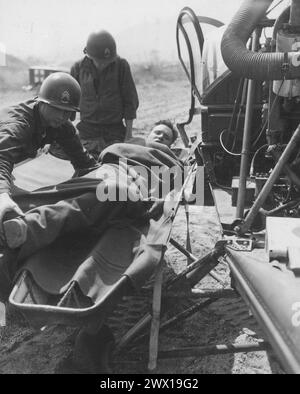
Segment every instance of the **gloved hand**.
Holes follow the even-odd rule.
[[[1,194],[0,195],[0,240],[2,244],[5,242],[5,238],[3,230],[3,220],[5,219],[5,215],[10,212],[15,214],[15,216],[24,216],[23,212],[17,204],[11,198],[8,194],[9,193],[3,193]]]

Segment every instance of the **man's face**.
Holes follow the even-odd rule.
[[[69,111],[56,108],[49,105],[45,103],[40,103],[42,104],[40,107],[40,112],[44,121],[45,121],[46,125],[54,128],[58,128],[68,121],[72,115],[72,111]]]
[[[149,143],[154,142],[163,144],[169,147],[172,145],[173,141],[173,133],[171,129],[167,126],[162,124],[158,125],[156,125],[151,131],[148,137],[147,138],[147,143]]]
[[[97,69],[97,70],[101,72],[106,67],[114,60],[101,59],[87,55],[92,61],[94,65]]]

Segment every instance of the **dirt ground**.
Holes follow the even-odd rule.
[[[36,373],[43,374],[78,373],[85,372],[73,364],[72,351],[77,330],[69,327],[47,327],[42,331],[33,329],[22,316],[8,309],[5,327],[0,327],[0,374],[31,374]],[[181,347],[192,347],[210,344],[247,343],[257,343],[263,339],[263,335],[256,322],[240,298],[228,298],[219,300],[206,308],[195,313],[184,321],[180,321],[161,333],[159,340],[159,350]],[[174,374],[277,374],[283,373],[272,352],[258,352],[211,356],[158,360],[157,373]],[[156,120],[167,117],[179,121],[187,118],[189,101],[189,87],[183,78],[176,81],[156,81],[138,86],[140,101],[139,117],[135,124],[134,134],[145,134]],[[219,229],[215,209],[211,207],[203,207],[190,206],[190,230],[192,250],[197,257],[203,256],[213,247],[219,236]],[[127,351],[116,356],[112,362],[113,373],[147,373],[148,340],[145,338],[135,345],[135,351],[143,352],[137,364]],[[229,271],[225,262],[221,262],[215,270],[223,281],[223,285],[210,277],[206,277],[196,288],[217,290],[230,287]],[[167,254],[167,262],[166,275],[174,275],[184,269],[187,264],[186,258],[171,246]],[[183,298],[167,302],[167,311],[163,318],[163,323],[174,314],[196,305],[200,301],[190,297]],[[174,224],[173,237],[184,246],[186,239],[186,219],[183,207],[181,207]],[[10,104],[29,96],[29,92],[7,96],[1,95],[0,106],[6,103]],[[127,309],[127,315],[120,313],[117,325],[125,325],[131,310]],[[198,118],[188,132],[195,133],[199,124]],[[139,317],[145,306],[145,302],[142,307],[137,306]]]

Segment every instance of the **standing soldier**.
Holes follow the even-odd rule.
[[[41,86],[38,97],[16,105],[0,110],[0,237],[3,241],[2,223],[5,215],[11,213],[16,216],[23,214],[11,195],[12,172],[14,165],[28,158],[34,158],[39,150],[46,145],[56,141],[68,156],[76,172],[95,166],[96,162],[84,149],[74,127],[69,119],[75,115],[79,105],[81,92],[80,87],[76,80],[67,73],[58,72],[52,74],[45,79]]]
[[[136,117],[136,112],[139,103],[136,89],[128,62],[117,55],[115,40],[109,32],[103,30],[97,33],[93,33],[88,37],[87,44],[84,50],[86,56],[81,60],[75,63],[71,69],[71,74],[80,84],[82,91],[82,96],[80,106],[80,112],[81,120],[77,126],[81,140],[88,151],[97,159],[100,152],[106,147],[114,143],[126,141],[132,137],[132,131],[133,121]]]

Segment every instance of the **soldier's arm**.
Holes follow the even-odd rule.
[[[92,168],[96,166],[97,164],[96,160],[84,149],[75,128],[70,121],[61,128],[57,134],[56,140],[58,143],[69,157],[72,164],[75,170],[75,171]]]
[[[70,72],[71,76],[75,78],[76,79],[78,83],[80,83],[79,80],[79,65],[77,61],[71,68]]]
[[[28,138],[30,138],[31,134],[26,124],[18,123],[13,123],[9,124],[5,124],[0,126],[0,193],[6,193],[10,194],[11,190],[12,174],[13,168],[15,164],[24,160],[28,158],[27,150]]]
[[[135,83],[133,79],[130,67],[128,63],[124,58],[120,65],[120,72],[121,76],[120,81],[121,94],[123,102],[123,112],[124,110],[123,116],[126,122],[132,130],[132,123],[136,116],[137,109],[139,105],[138,94],[136,88]],[[129,132],[130,135],[130,129]]]

